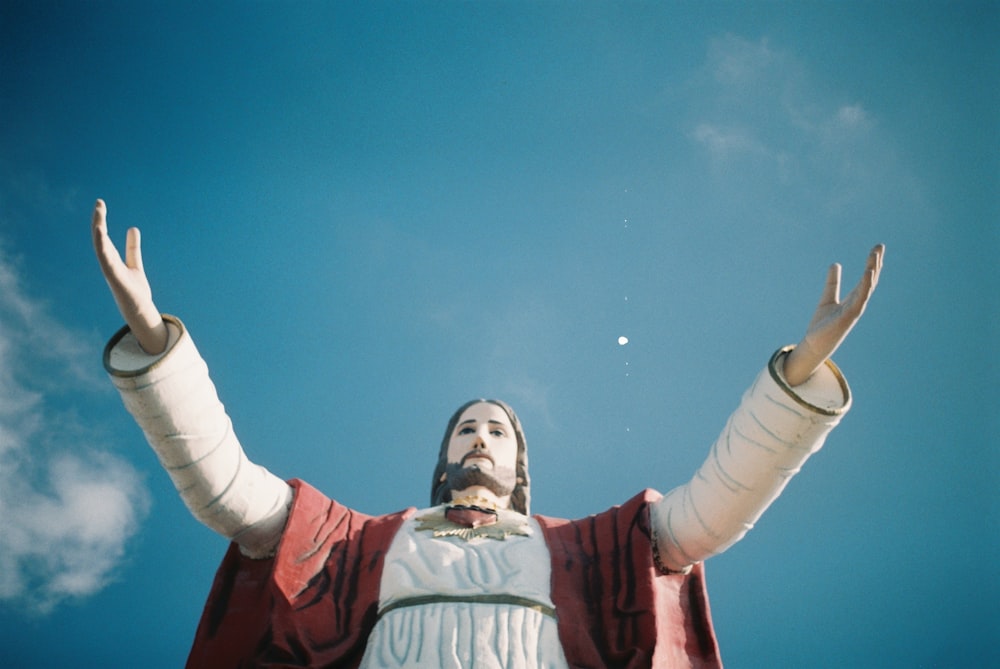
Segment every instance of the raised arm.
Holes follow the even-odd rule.
[[[281,536],[293,494],[291,486],[248,459],[233,430],[229,417],[218,397],[206,365],[180,320],[170,316],[163,317],[154,305],[142,263],[138,228],[129,229],[124,262],[108,236],[105,203],[98,199],[92,219],[92,239],[103,273],[128,328],[121,331],[111,340],[105,352],[105,365],[124,403],[142,431],[190,512],[203,524],[239,544],[243,553],[252,557],[266,557],[273,552]]]
[[[660,564],[671,571],[684,571],[695,563],[722,552],[744,536],[810,456],[821,447],[828,433],[835,427],[850,405],[849,388],[837,368],[827,361],[859,319],[875,287],[881,270],[884,247],[878,244],[870,253],[862,279],[842,302],[839,298],[841,266],[831,266],[820,302],[801,344],[778,351],[745,395],[693,479],[670,492],[650,508]]]
[[[102,271],[122,316],[144,351],[154,355],[164,352],[168,339],[167,328],[153,301],[151,288],[144,271],[141,254],[141,236],[138,228],[130,228],[127,233],[125,262],[108,235],[106,206],[103,200],[98,199],[94,208],[91,227],[94,247]]]

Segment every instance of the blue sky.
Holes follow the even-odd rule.
[[[528,432],[535,512],[576,518],[621,502],[647,486],[666,491],[689,477],[771,351],[802,336],[830,263],[840,261],[852,286],[873,243],[887,244],[886,270],[867,314],[836,357],[853,387],[856,406],[747,539],[708,564],[709,593],[724,659],[730,667],[982,667],[998,663],[997,501],[998,179],[998,11],[996,3],[384,3],[6,2],[0,7],[0,664],[12,667],[115,666],[178,667],[184,659],[224,542],[190,518],[103,375],[100,349],[120,323],[89,246],[89,214],[95,197],[107,199],[111,232],[120,244],[129,225],[142,227],[145,262],[160,309],[181,316],[196,339],[249,456],[284,478],[301,477],[348,505],[373,514],[426,503],[436,447],[451,409],[474,396],[500,396],[515,405]]]

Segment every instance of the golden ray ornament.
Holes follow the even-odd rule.
[[[531,532],[528,517],[512,511],[484,508],[497,513],[495,522],[475,526],[471,526],[454,522],[446,517],[446,513],[449,508],[468,507],[473,500],[462,499],[445,506],[436,508],[414,520],[418,521],[417,531],[430,531],[435,538],[455,537],[468,541],[483,538],[503,540],[510,536],[530,536]],[[475,504],[476,508],[482,504]]]

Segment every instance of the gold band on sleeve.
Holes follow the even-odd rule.
[[[831,408],[814,405],[803,398],[788,383],[778,369],[778,361],[791,352],[796,346],[790,345],[782,348],[775,352],[768,364],[768,368],[771,378],[793,399],[802,406],[816,413],[829,416],[839,416],[845,414],[850,407],[852,400],[850,390],[845,377],[835,363],[828,358],[823,364],[833,373],[843,395],[843,401],[840,407]]]
[[[123,326],[114,334],[105,347],[103,354],[103,364],[106,371],[113,377],[130,378],[141,376],[156,368],[166,358],[168,353],[177,343],[184,331],[184,326],[178,317],[162,313],[162,317],[168,328],[168,337],[167,348],[161,353],[150,357],[151,363],[141,368],[135,369],[116,369],[112,363],[112,352],[131,331],[128,325]]]

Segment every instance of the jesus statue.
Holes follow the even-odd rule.
[[[513,669],[722,667],[703,578],[703,562],[740,540],[840,421],[852,402],[848,383],[830,358],[862,315],[878,281],[885,247],[872,249],[859,283],[840,299],[841,266],[830,267],[818,306],[801,342],[777,350],[757,376],[692,479],[664,495],[648,489],[612,509],[572,521],[530,513],[530,482],[525,434],[513,409],[500,400],[475,400],[462,405],[448,420],[431,478],[428,506],[375,517],[347,507],[299,480],[284,481],[247,458],[189,332],[178,318],[159,312],[143,269],[138,229],[128,230],[124,260],[108,236],[105,202],[96,201],[91,231],[99,263],[126,325],[107,344],[103,361],[112,380],[192,515],[231,542],[208,597],[187,663],[188,669],[224,669],[240,667],[404,667]]]

